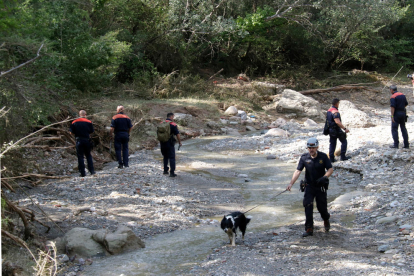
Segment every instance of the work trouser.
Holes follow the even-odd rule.
[[[317,208],[323,220],[327,220],[331,217],[327,209],[327,193],[322,191],[320,187],[310,186],[312,185],[307,185],[305,189],[304,197],[303,201],[303,205],[305,208],[306,221],[305,222],[305,231],[310,228],[313,228],[314,221],[313,220],[313,204],[315,198],[317,207]]]
[[[394,121],[396,122],[392,122],[392,126],[391,129],[392,135],[394,142],[394,146],[396,147],[400,146],[399,145],[398,126],[400,126],[401,131],[404,142],[404,146],[407,147],[409,146],[408,133],[405,124],[406,116],[406,112],[396,111],[394,114]]]
[[[128,144],[129,140],[129,136],[128,132],[116,132],[115,135],[114,140],[114,144],[116,155],[119,165],[126,167],[130,166],[129,165],[128,161],[129,153]]]
[[[84,156],[86,156],[88,167],[89,172],[92,174],[94,173],[94,169],[92,155],[91,156],[92,145],[88,138],[76,138],[76,148],[78,160],[78,168],[81,175],[81,176],[85,176],[86,175],[85,171]]]
[[[330,143],[329,152],[329,156],[331,161],[334,160],[334,153],[336,148],[337,142],[337,140],[338,138],[341,143],[341,157],[345,157],[345,156],[347,149],[347,144],[346,133],[344,132],[340,129],[334,128],[330,128],[330,134],[329,132],[330,138]]]
[[[173,174],[176,168],[175,151],[174,142],[170,141],[166,141],[168,142],[162,142],[160,143],[161,151],[163,158],[164,172],[168,172],[169,170],[170,169],[170,173]],[[170,165],[170,168],[168,166],[168,161]]]

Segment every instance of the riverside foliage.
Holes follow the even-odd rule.
[[[75,100],[80,93],[103,93],[110,88],[130,83],[138,83],[142,86],[152,87],[161,77],[174,71],[195,75],[207,68],[213,71],[224,68],[223,74],[232,75],[243,72],[251,76],[282,76],[287,71],[304,70],[308,72],[317,72],[351,68],[392,71],[399,67],[412,65],[414,23],[413,8],[414,0],[259,0],[91,0],[0,0],[0,71],[6,71],[34,57],[41,44],[44,44],[39,59],[0,78],[1,106],[12,108],[9,114],[9,121],[17,117],[24,126],[48,122],[48,116],[59,109],[58,102],[64,99]],[[1,134],[1,142],[10,140],[14,131]],[[6,128],[6,122],[0,122],[2,129]]]

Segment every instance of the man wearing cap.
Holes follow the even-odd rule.
[[[340,100],[335,98],[332,102],[332,106],[327,112],[327,119],[329,126],[330,145],[329,150],[329,156],[331,163],[335,162],[334,155],[337,142],[337,139],[339,139],[341,143],[341,161],[345,161],[351,158],[345,155],[347,150],[347,143],[346,134],[350,131],[342,124],[340,114],[338,110]]]
[[[132,127],[131,119],[128,116],[124,115],[124,106],[118,106],[116,115],[112,117],[110,134],[112,137],[112,133],[115,133],[114,140],[114,144],[116,155],[118,162],[118,168],[122,169],[124,167],[129,167],[128,158],[129,153],[128,146],[130,131]]]
[[[390,148],[399,148],[398,126],[400,126],[404,142],[403,148],[409,148],[409,142],[408,133],[405,125],[406,119],[406,107],[408,104],[406,97],[403,93],[397,91],[397,86],[391,84],[390,88],[391,98],[390,97],[391,115],[392,126],[391,130],[394,143]]]
[[[307,142],[308,153],[304,154],[300,157],[296,171],[294,173],[290,183],[286,188],[290,192],[293,185],[299,177],[303,169],[306,168],[304,182],[304,194],[303,205],[305,209],[306,220],[305,225],[305,231],[302,236],[304,237],[313,236],[313,203],[315,198],[317,207],[317,208],[324,222],[325,231],[328,232],[330,228],[330,224],[329,220],[330,216],[327,209],[327,191],[329,183],[329,178],[333,171],[332,165],[328,157],[325,153],[318,151],[319,141],[315,138],[310,138]]]
[[[76,149],[78,160],[78,169],[82,178],[86,175],[85,171],[84,156],[86,156],[89,171],[93,176],[95,173],[93,164],[93,160],[91,155],[92,145],[90,139],[90,134],[94,132],[93,125],[91,121],[86,118],[86,110],[80,110],[79,114],[79,118],[73,121],[70,127],[70,133],[74,134],[76,139]]]

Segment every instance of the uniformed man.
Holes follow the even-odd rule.
[[[391,130],[394,143],[390,148],[399,148],[398,126],[400,126],[404,142],[403,148],[409,148],[409,142],[408,133],[405,125],[406,119],[406,107],[408,104],[406,97],[403,93],[397,91],[397,86],[391,84],[390,88],[391,98],[390,97],[391,114],[392,126]]]
[[[93,175],[95,174],[93,163],[93,160],[91,155],[92,145],[90,138],[90,134],[94,132],[93,125],[91,121],[86,118],[86,111],[82,109],[79,113],[79,118],[73,121],[70,127],[70,132],[75,135],[76,143],[76,148],[78,160],[78,168],[81,175],[83,177],[87,174],[85,173],[84,154],[87,160],[88,168],[89,172]]]
[[[114,138],[114,144],[116,155],[118,162],[118,167],[120,169],[129,167],[129,152],[128,145],[130,133],[132,126],[131,120],[128,116],[124,115],[124,106],[118,106],[116,115],[112,117],[110,134],[115,133]]]
[[[313,235],[313,227],[314,223],[313,218],[313,203],[315,198],[317,207],[317,208],[324,222],[325,231],[329,231],[330,227],[330,223],[329,221],[330,215],[327,209],[327,191],[329,182],[329,178],[333,171],[332,165],[328,157],[325,153],[317,151],[319,144],[317,138],[310,138],[307,142],[308,153],[303,154],[300,158],[296,171],[294,173],[290,183],[286,189],[290,191],[293,185],[299,177],[303,169],[306,168],[304,182],[304,193],[303,205],[305,209],[306,220],[305,225],[305,231],[302,236],[305,237]]]
[[[330,145],[329,150],[329,158],[332,163],[336,161],[334,158],[335,148],[336,150],[337,139],[339,139],[341,143],[341,160],[344,161],[351,158],[345,155],[347,150],[347,143],[346,134],[350,131],[342,124],[340,114],[338,110],[340,100],[335,98],[332,102],[332,106],[327,112],[327,118],[329,126]]]
[[[175,145],[176,141],[174,137],[174,136],[178,139],[179,146],[182,146],[180,135],[179,133],[177,124],[173,121],[174,117],[174,113],[168,113],[167,116],[166,122],[170,122],[170,129],[171,135],[170,139],[166,142],[160,142],[160,144],[161,152],[163,156],[164,174],[170,174],[170,177],[176,177],[175,171],[176,167],[175,152]],[[168,166],[168,161],[170,166],[169,168]]]

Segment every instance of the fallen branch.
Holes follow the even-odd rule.
[[[49,125],[44,127],[39,130],[32,133],[20,139],[11,145],[6,148],[0,155],[0,158],[2,158],[7,152],[16,147],[20,143],[24,140],[46,129],[52,126],[61,124],[67,122],[71,121],[73,119],[68,118],[62,121],[55,123]]]
[[[54,149],[62,149],[75,148],[75,145],[63,147],[51,147],[47,145],[24,145],[21,147],[26,148],[36,148],[51,149],[49,150]]]
[[[7,71],[3,72],[0,73],[0,77],[2,77],[2,76],[7,74],[13,71],[30,63],[34,61],[38,58],[40,57],[40,51],[42,48],[44,44],[42,44],[38,50],[37,52],[37,56],[34,58],[13,68]]]
[[[62,140],[62,137],[60,136],[58,137],[39,137],[36,139],[31,140],[30,142],[26,141],[26,144],[24,146],[28,145],[32,145],[38,142],[45,141],[58,140]]]
[[[4,181],[4,179],[1,179],[1,186],[3,186],[10,190],[11,192],[15,192],[15,191],[12,187],[8,182]]]
[[[19,215],[23,222],[24,228],[24,240],[26,240],[33,235],[31,233],[29,224],[25,215],[22,210],[9,201],[4,195],[2,192],[2,197],[10,208],[12,209]]]
[[[224,69],[223,67],[222,69],[221,69],[209,78],[209,80],[210,80],[216,76],[217,75],[221,73]]]
[[[23,240],[16,236],[2,229],[1,230],[2,236],[6,236],[7,237],[19,244],[26,248],[29,252],[32,257],[36,262],[37,264],[37,261],[35,257],[27,245]]]
[[[135,124],[131,127],[130,131],[131,131],[139,124],[143,121],[143,118],[141,118],[137,123],[133,123]]]
[[[43,226],[47,228],[47,229],[46,233],[48,233],[50,229],[50,226],[47,225],[40,221],[35,218],[35,216],[34,211],[33,211],[29,209],[21,208],[21,210],[25,213],[29,214],[30,216],[30,221],[34,222],[35,221],[42,225]]]
[[[49,219],[63,234],[64,232],[50,217],[39,205],[38,203],[34,202],[31,196],[19,186],[20,190],[31,200],[32,204],[38,207],[39,209],[43,214],[43,215]]]
[[[315,89],[300,91],[298,92],[304,95],[316,94],[321,93],[335,91],[354,90],[365,90],[375,92],[379,93],[378,92],[378,91],[369,87],[365,86],[360,86],[356,84],[350,84],[346,85],[343,85],[329,88],[323,89]]]

